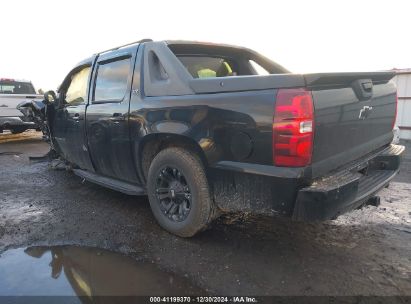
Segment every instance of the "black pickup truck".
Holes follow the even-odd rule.
[[[404,147],[391,144],[397,104],[395,84],[389,80],[395,75],[391,72],[295,74],[250,49],[226,45],[183,41],[159,41],[144,40],[99,53],[79,63],[67,76],[60,87],[58,97],[50,90],[45,96],[48,129],[53,149],[73,167],[74,173],[89,181],[132,195],[148,195],[153,214],[162,227],[178,236],[189,237],[204,229],[214,219],[224,213],[249,213],[286,216],[305,221],[333,219],[342,213],[358,207],[366,202],[392,179],[398,171]]]

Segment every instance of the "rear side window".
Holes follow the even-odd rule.
[[[269,75],[270,73],[264,68],[259,64],[252,60],[249,60],[249,62],[250,64],[257,74],[258,75]]]
[[[11,80],[0,80],[0,94],[36,94],[36,93],[33,86],[30,82],[22,82]]]
[[[224,58],[217,57],[199,56],[193,56],[185,55],[183,56],[178,56],[178,58],[194,78],[208,78],[217,77],[236,76],[237,72],[235,69],[234,65],[231,61]]]
[[[97,72],[95,87],[94,98],[94,102],[121,102],[125,96],[127,90],[127,86],[130,70],[131,58],[123,59],[122,60],[114,61],[102,64],[99,64]]]

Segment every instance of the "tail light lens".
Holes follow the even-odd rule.
[[[314,127],[314,115],[313,102],[311,92],[301,88],[295,89],[280,89],[277,94],[273,122],[273,161],[275,166],[299,167],[306,166],[311,163],[313,145]]]
[[[398,107],[398,93],[396,93],[395,98],[396,98],[395,103],[395,111],[393,120],[392,124],[392,128],[393,130],[396,122]]]

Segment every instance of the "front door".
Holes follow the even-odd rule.
[[[135,58],[138,46],[129,47],[105,53],[98,57],[94,70],[92,80],[93,87],[89,103],[86,114],[86,124],[88,143],[90,153],[96,172],[102,175],[116,178],[125,181],[133,183],[137,183],[137,176],[131,149],[129,130],[129,106]]]
[[[68,75],[59,91],[60,94],[53,123],[53,136],[57,144],[60,151],[66,159],[83,169],[94,171],[93,166],[87,148],[85,129],[85,111],[88,99],[88,92],[91,73],[91,68],[92,62],[91,62],[76,68]]]

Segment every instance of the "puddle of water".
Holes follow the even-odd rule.
[[[58,246],[56,247],[30,247],[26,249],[15,249],[4,252],[0,257],[0,296],[32,296],[41,295],[90,297],[97,296],[105,296],[180,295],[192,295],[205,294],[202,290],[194,286],[185,278],[161,270],[154,264],[136,261],[131,258],[111,252],[94,248],[71,246]]]

